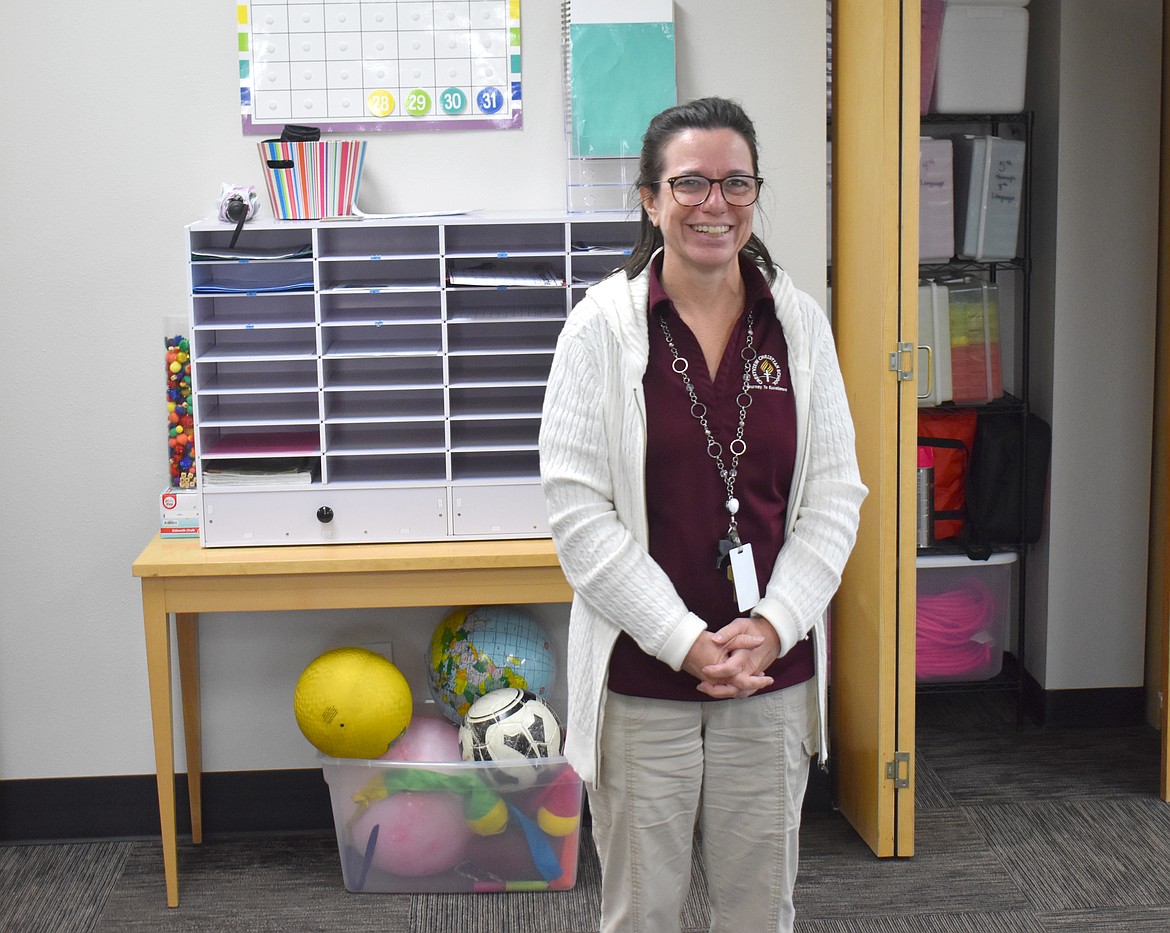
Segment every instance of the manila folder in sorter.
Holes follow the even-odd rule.
[[[590,157],[637,156],[649,121],[655,114],[677,103],[673,10],[672,0],[565,0],[565,15],[569,33],[569,99],[573,155]]]

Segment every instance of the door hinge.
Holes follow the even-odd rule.
[[[906,752],[896,752],[893,760],[886,763],[886,779],[894,782],[895,789],[906,789],[910,787],[910,754]]]
[[[897,350],[889,354],[889,369],[897,373],[900,381],[912,381],[915,377],[914,369],[915,347],[913,342],[898,342]],[[903,358],[907,361],[904,368],[903,364]]]

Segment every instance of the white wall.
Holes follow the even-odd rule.
[[[1048,534],[1029,567],[1028,669],[1047,690],[1142,686],[1143,678],[1156,286],[1162,3],[1158,0],[1033,0],[1029,106],[1036,110],[1035,211],[1033,301],[1033,399],[1036,410],[1052,423],[1053,443]]]
[[[183,225],[212,213],[220,182],[262,185],[255,141],[240,132],[234,10],[229,3],[166,4],[132,0],[108,0],[102,4],[17,5],[7,10],[0,36],[0,85],[5,88],[0,164],[4,190],[0,263],[0,485],[5,517],[0,532],[0,779],[150,773],[154,770],[138,586],[129,565],[157,528],[157,497],[166,480],[162,319],[186,314]],[[801,286],[823,299],[825,278],[824,0],[676,0],[679,97],[720,94],[739,98],[757,122],[767,183],[764,233],[775,256]],[[363,179],[363,206],[370,211],[482,208],[557,209],[565,203],[558,2],[523,0],[524,129],[504,132],[398,133],[373,137]],[[201,621],[206,769],[227,770],[313,766],[313,752],[296,729],[290,703],[296,676],[318,652],[334,645],[391,641],[404,668],[417,661],[417,651],[439,611],[209,615]],[[555,623],[564,607],[542,607],[540,614]]]

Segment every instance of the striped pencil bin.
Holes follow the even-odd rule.
[[[259,142],[259,152],[275,218],[285,220],[300,220],[353,215],[366,148],[366,140],[283,141],[274,139]]]

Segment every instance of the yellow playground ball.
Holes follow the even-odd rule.
[[[337,758],[378,758],[410,723],[413,708],[411,690],[404,676],[393,663],[381,655],[363,648],[343,647],[326,652],[310,663],[299,677],[294,693],[294,710],[298,725],[309,742],[326,755]]]

